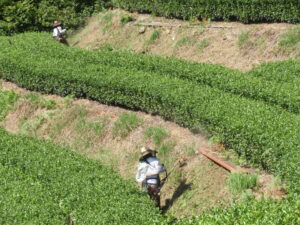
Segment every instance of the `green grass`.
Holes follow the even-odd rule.
[[[34,93],[28,93],[24,95],[24,98],[30,100],[34,107],[39,107],[49,109],[54,109],[56,108],[56,104],[55,101],[44,97],[42,97],[38,94]]]
[[[40,114],[31,119],[25,119],[21,122],[20,127],[20,133],[26,135],[31,135],[35,137],[38,137],[38,133],[37,133],[39,128],[41,127],[43,123],[47,122],[48,118],[47,114]]]
[[[296,26],[289,29],[288,30],[286,33],[282,35],[278,44],[280,45],[278,46],[289,48],[295,47],[300,41],[300,26]]]
[[[114,48],[111,44],[107,43],[102,43],[104,44],[101,44],[98,46],[97,47],[98,50],[105,51],[113,51],[114,49]]]
[[[121,25],[123,26],[128,23],[134,20],[133,19],[130,15],[123,15],[120,20]]]
[[[105,130],[106,121],[103,119],[99,119],[91,121],[87,121],[83,118],[80,118],[77,123],[76,126],[76,130],[79,132],[86,132],[92,131],[98,136],[102,136]]]
[[[106,34],[112,26],[112,23],[108,23],[104,25],[102,29],[103,34]]]
[[[153,142],[156,146],[160,146],[162,144],[163,140],[170,136],[168,132],[163,128],[157,127],[150,127],[146,129],[144,133],[145,137],[151,138]]]
[[[63,110],[56,114],[56,115],[52,120],[50,124],[47,129],[50,134],[50,137],[53,139],[59,135],[62,131],[65,128],[72,123],[77,120],[83,120],[87,113],[87,109],[83,106],[73,106],[73,108],[67,108]]]
[[[195,151],[195,144],[191,144],[193,145],[188,145],[183,148],[183,150],[187,155],[188,156],[195,155],[196,154]]]
[[[257,185],[258,179],[258,175],[256,174],[248,174],[236,173],[232,173],[229,177],[227,181],[229,188],[230,192],[234,194],[240,194],[248,189],[254,189]]]
[[[158,30],[154,30],[146,41],[146,44],[150,45],[154,43],[155,41],[159,39],[160,35],[160,31]]]
[[[178,48],[184,45],[187,45],[192,43],[193,39],[192,37],[187,36],[181,39],[175,43],[174,48]]]
[[[196,45],[196,48],[200,51],[202,51],[210,45],[211,41],[209,39],[205,39],[203,40],[199,43]]]
[[[166,157],[174,148],[176,146],[176,142],[174,141],[169,141],[162,143],[159,148],[158,151],[160,156]]]
[[[296,57],[298,58],[300,55],[300,26],[294,26],[296,27],[289,28],[286,33],[282,34],[278,43],[278,52]]]
[[[119,137],[124,138],[129,135],[129,133],[139,126],[142,122],[142,121],[136,114],[132,113],[122,113],[114,124],[113,128],[112,133],[114,137]]]
[[[240,48],[249,40],[249,31],[244,31],[239,35],[238,39],[238,43],[237,43]]]
[[[13,109],[14,102],[15,103],[18,99],[19,97],[17,93],[13,91],[4,91],[0,90],[0,121],[2,121],[6,116],[9,111]]]
[[[103,24],[111,23],[112,21],[113,16],[114,16],[112,12],[108,12],[106,13],[100,18],[100,22]]]
[[[113,24],[112,23],[113,15],[114,17],[113,13],[109,12],[105,14],[100,18],[100,23],[103,25],[102,30],[103,34],[104,34],[111,28]]]

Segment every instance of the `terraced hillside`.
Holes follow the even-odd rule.
[[[273,81],[264,76],[264,70],[248,82],[244,82],[244,75],[236,71],[217,66],[194,64],[183,61],[153,57],[144,57],[114,52],[100,52],[94,53],[79,49],[68,49],[48,39],[45,34],[32,34],[28,33],[10,38],[2,37],[0,41],[3,50],[0,56],[0,77],[13,82],[28,89],[37,91],[65,96],[71,94],[77,97],[92,99],[107,104],[122,106],[132,109],[160,115],[167,119],[194,130],[205,128],[210,134],[218,137],[227,147],[232,149],[251,164],[267,170],[280,177],[287,183],[288,197],[280,201],[265,199],[260,200],[250,199],[245,203],[237,203],[225,209],[215,209],[196,218],[179,220],[180,224],[188,223],[195,224],[218,224],[222,223],[231,224],[299,224],[299,164],[299,116],[297,110],[297,97],[293,97],[293,89],[288,82]],[[221,84],[211,74],[220,75],[219,79],[226,79]],[[273,89],[278,84],[282,91],[277,92]],[[254,88],[259,85],[266,85],[259,89]],[[298,65],[300,61],[296,60],[292,63]],[[176,74],[177,69],[182,72]]]

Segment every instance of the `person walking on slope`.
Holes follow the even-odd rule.
[[[66,40],[63,35],[66,33],[66,29],[62,29],[62,23],[59,21],[54,21],[53,26],[54,27],[53,32],[53,39],[54,39],[68,46],[69,46],[68,42]]]
[[[139,160],[138,171],[137,169],[136,178],[137,182],[142,182],[142,186],[148,193],[151,199],[155,201],[157,207],[160,207],[160,198],[159,194],[160,186],[160,179],[159,174],[165,171],[166,170],[163,164],[160,164],[159,159],[156,157],[157,151],[152,150],[145,147],[144,147],[142,148],[141,149],[141,156]]]

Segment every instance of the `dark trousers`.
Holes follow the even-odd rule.
[[[69,46],[69,44],[65,38],[61,37],[54,37],[52,38],[60,42],[61,43],[67,45],[65,46]]]
[[[151,199],[155,201],[156,206],[160,208],[160,198],[159,191],[160,183],[160,179],[158,175],[154,176],[151,176],[146,178],[142,183],[143,188],[146,190]],[[149,184],[147,181],[150,179],[155,179],[157,180],[157,184]]]

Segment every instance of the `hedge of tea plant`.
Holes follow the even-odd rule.
[[[286,22],[295,23],[300,21],[300,9],[298,0],[184,0],[152,0],[150,3],[149,0],[58,0],[60,1],[48,0],[22,1],[14,0],[10,1],[6,0],[0,2],[0,35],[9,35],[17,32],[51,30],[53,21],[58,20],[62,20],[67,28],[76,28],[83,24],[86,17],[98,12],[105,8],[121,8],[132,11],[146,12],[173,18],[181,18],[191,20],[196,18],[201,19],[219,20],[249,22]]]
[[[67,59],[75,61],[82,66],[86,66],[93,67],[102,65],[133,70],[143,71],[149,73],[165,75],[195,82],[201,84],[212,86],[221,90],[252,99],[264,101],[270,104],[278,105],[285,109],[296,113],[300,113],[300,103],[299,101],[300,91],[298,87],[295,83],[279,82],[265,79],[264,77],[248,76],[250,75],[235,70],[216,65],[200,63],[195,63],[172,58],[166,58],[154,56],[149,56],[123,52],[110,52],[102,51],[92,52],[80,49],[68,48],[48,39],[46,34],[39,34],[29,33],[16,36],[12,38],[0,38],[3,53],[6,48],[7,55],[13,51],[15,55],[17,54],[21,57],[27,57],[29,51],[31,57],[44,58]]]
[[[138,191],[134,183],[123,180],[113,171],[101,165],[97,162],[86,158],[68,149],[58,147],[48,142],[40,141],[26,137],[21,137],[10,135],[0,127],[0,212],[1,210],[0,218],[1,224],[115,224],[167,224],[167,220],[161,216],[145,193]]]
[[[300,22],[300,12],[299,1],[295,0],[219,0],[184,0],[186,1],[178,0],[153,0],[150,5],[148,0],[113,0],[112,3],[114,7],[119,7],[131,11],[146,12],[173,18],[181,18],[185,19],[200,18],[209,18],[213,20],[237,20],[243,22]]]
[[[294,85],[295,89],[298,89],[300,82],[300,60],[296,59],[291,59],[287,60],[276,62],[265,63],[253,69],[249,72],[249,76],[253,76],[267,80],[272,82],[287,83],[290,85]],[[299,102],[299,97],[298,100]]]
[[[209,224],[215,225],[216,224],[220,225],[223,224],[247,224],[256,225],[269,224],[276,225],[289,224],[296,225],[300,223],[300,200],[299,196],[295,195],[281,200],[276,200],[266,199],[256,200],[252,198],[245,198],[242,203],[236,203],[224,209],[221,208],[215,209],[192,218],[186,218],[180,219],[176,222],[179,224],[204,225]]]
[[[37,91],[65,96],[71,94],[77,96],[99,101],[105,104],[119,105],[136,110],[140,110],[150,113],[156,113],[181,125],[194,129],[200,126],[206,128],[211,134],[218,135],[224,144],[233,149],[239,154],[250,162],[283,177],[289,185],[289,189],[298,193],[300,189],[298,184],[300,175],[299,154],[298,150],[300,145],[299,132],[300,119],[298,115],[286,111],[277,106],[271,106],[264,102],[246,98],[223,91],[213,87],[192,81],[159,73],[151,73],[123,67],[114,67],[108,64],[88,63],[78,55],[72,59],[68,58],[68,54],[72,49],[65,52],[66,57],[49,56],[46,49],[38,47],[40,54],[32,54],[31,51],[34,47],[21,41],[24,45],[24,49],[7,46],[13,45],[16,40],[12,39],[14,43],[4,46],[0,59],[0,77],[13,82],[28,89]],[[60,51],[54,48],[53,53],[64,54],[64,47],[60,45]],[[83,53],[88,56],[89,52],[84,51]]]

